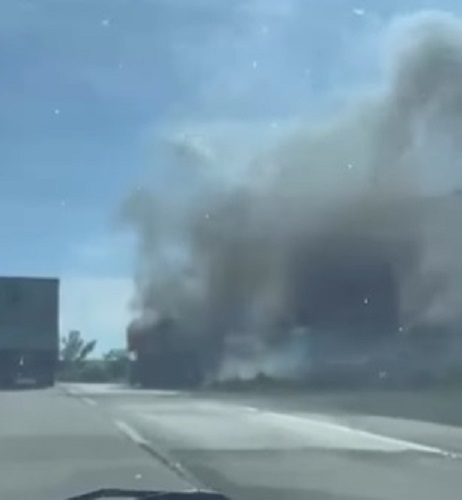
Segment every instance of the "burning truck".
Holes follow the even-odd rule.
[[[189,340],[187,336],[182,334],[173,318],[165,317],[142,324],[138,321],[132,322],[127,329],[127,342],[130,355],[129,374],[129,383],[134,386],[161,388],[193,387],[199,385],[202,380],[199,346]]]

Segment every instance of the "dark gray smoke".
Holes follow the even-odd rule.
[[[354,292],[343,292],[335,282],[344,273],[390,279],[390,289],[396,290],[398,318],[388,321],[385,316],[394,314],[393,303],[370,316],[367,342],[386,327],[409,333],[426,324],[456,325],[462,310],[462,241],[460,229],[461,199],[450,193],[462,179],[459,169],[462,147],[462,26],[458,20],[445,14],[425,13],[395,22],[388,33],[390,47],[382,85],[364,97],[356,97],[350,108],[319,123],[307,123],[284,137],[272,138],[248,160],[249,147],[228,137],[228,149],[208,147],[199,129],[170,139],[171,154],[186,181],[187,189],[179,185],[163,196],[146,186],[132,193],[124,205],[124,214],[140,239],[135,281],[134,315],[139,319],[131,328],[149,329],[162,317],[173,318],[182,334],[201,345],[207,367],[215,376],[252,375],[260,371],[288,375],[301,374],[308,355],[300,331],[345,320]],[[436,181],[445,171],[454,180],[448,189],[434,189]],[[363,306],[372,308],[375,298],[373,287],[370,296],[359,297]],[[370,328],[377,313],[378,328]]]

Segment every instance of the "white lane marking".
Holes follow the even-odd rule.
[[[59,384],[67,393],[75,395],[80,394],[85,394],[96,395],[100,394],[107,395],[105,394],[124,395],[140,395],[163,396],[174,396],[186,394],[184,391],[153,389],[141,389],[121,384],[89,384],[70,383],[66,384]]]
[[[328,421],[323,415],[302,415],[290,414],[249,406],[231,404],[227,407],[245,411],[252,420],[253,424],[258,426],[253,430],[249,429],[253,437],[249,441],[249,445],[258,447],[261,443],[259,438],[268,439],[265,435],[260,436],[260,432],[264,429],[266,423],[288,431],[286,444],[292,447],[294,438],[297,443],[307,442],[309,446],[320,446],[330,448],[374,450],[384,452],[395,452],[412,451],[443,456],[449,458],[462,459],[462,453],[452,452],[445,449],[400,438],[391,437],[348,425],[344,423]],[[186,418],[194,419],[197,434],[202,427],[202,421],[205,417],[212,420],[205,424],[208,436],[203,438],[203,445],[209,436],[215,433],[214,446],[229,446],[228,440],[231,439],[234,446],[240,446],[240,440],[234,433],[237,422],[231,418],[235,422],[230,429],[229,418],[224,421],[217,417],[216,410],[224,408],[222,404],[210,404],[205,405],[199,404],[197,408],[200,412],[196,415],[190,415]],[[175,410],[171,416],[161,415],[155,415],[141,411],[137,415],[166,427],[175,433],[180,434],[184,437],[186,432],[183,420],[186,416],[177,417]],[[246,430],[240,430],[240,437],[246,435]],[[207,416],[208,411],[214,412]],[[227,410],[227,417],[231,416]]]
[[[203,489],[202,485],[197,481],[195,477],[190,474],[181,464],[158,449],[153,447],[150,441],[146,440],[140,433],[125,421],[121,420],[113,420],[114,423],[119,430],[127,437],[137,445],[141,447],[155,457],[167,467],[173,471],[188,483],[193,486],[194,492],[199,489]]]
[[[322,431],[331,430],[348,434],[352,437],[364,438],[373,441],[399,449],[417,451],[428,453],[441,455],[453,458],[459,458],[460,454],[449,452],[440,448],[429,446],[414,442],[373,433],[365,430],[349,427],[343,424],[336,423],[319,420],[304,416],[291,415],[269,411],[260,410],[255,408],[256,411],[260,411],[262,414],[275,417],[279,419],[285,419],[298,424],[307,424],[313,427],[317,427]]]
[[[138,445],[145,446],[149,446],[150,443],[146,440],[144,438],[140,433],[131,426],[124,421],[120,420],[114,420],[115,424],[121,432],[127,436],[127,437]]]
[[[81,400],[85,402],[87,404],[92,406],[96,406],[97,405],[96,401],[90,398],[86,397],[82,397]]]
[[[245,406],[242,408],[246,410],[246,411],[256,413],[260,411],[258,408],[251,407]]]

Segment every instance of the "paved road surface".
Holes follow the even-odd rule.
[[[46,390],[28,390],[0,392],[0,498],[6,500],[53,500],[105,486],[126,487],[139,487],[184,488],[189,486],[170,470],[154,460],[129,440],[116,426],[110,417],[78,399],[69,396],[60,388]]]
[[[230,400],[237,399],[242,402],[248,400],[255,404],[259,403],[270,404],[275,408],[296,410],[319,411],[338,414],[353,413],[397,417],[439,423],[462,427],[462,389],[453,387],[444,389],[440,388],[424,390],[384,390],[380,391],[364,390],[346,390],[335,392],[309,391],[301,389],[289,390],[285,389],[260,389],[257,395],[249,390],[245,392],[230,391],[217,393],[220,398],[225,398]]]
[[[193,475],[205,486],[220,490],[240,500],[312,499],[316,500],[389,499],[423,500],[434,499],[442,500],[459,498],[462,487],[462,429],[436,423],[335,411],[326,411],[325,407],[292,398],[288,400],[246,396],[195,395],[175,392],[135,391],[114,386],[75,386],[65,388],[83,405],[114,420],[129,437],[181,470]]]

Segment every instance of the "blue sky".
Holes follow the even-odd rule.
[[[430,7],[462,13],[461,1],[336,0],[3,0],[0,9],[0,220],[2,231],[0,273],[10,275],[56,275],[62,278],[62,329],[80,328],[86,336],[98,339],[100,350],[122,345],[128,310],[133,262],[133,239],[114,222],[123,196],[147,178],[161,191],[174,195],[185,181],[170,170],[157,141],[164,131],[185,123],[264,123],[317,114],[324,106],[335,106],[360,85],[367,85],[379,76],[380,33],[391,17]]]

